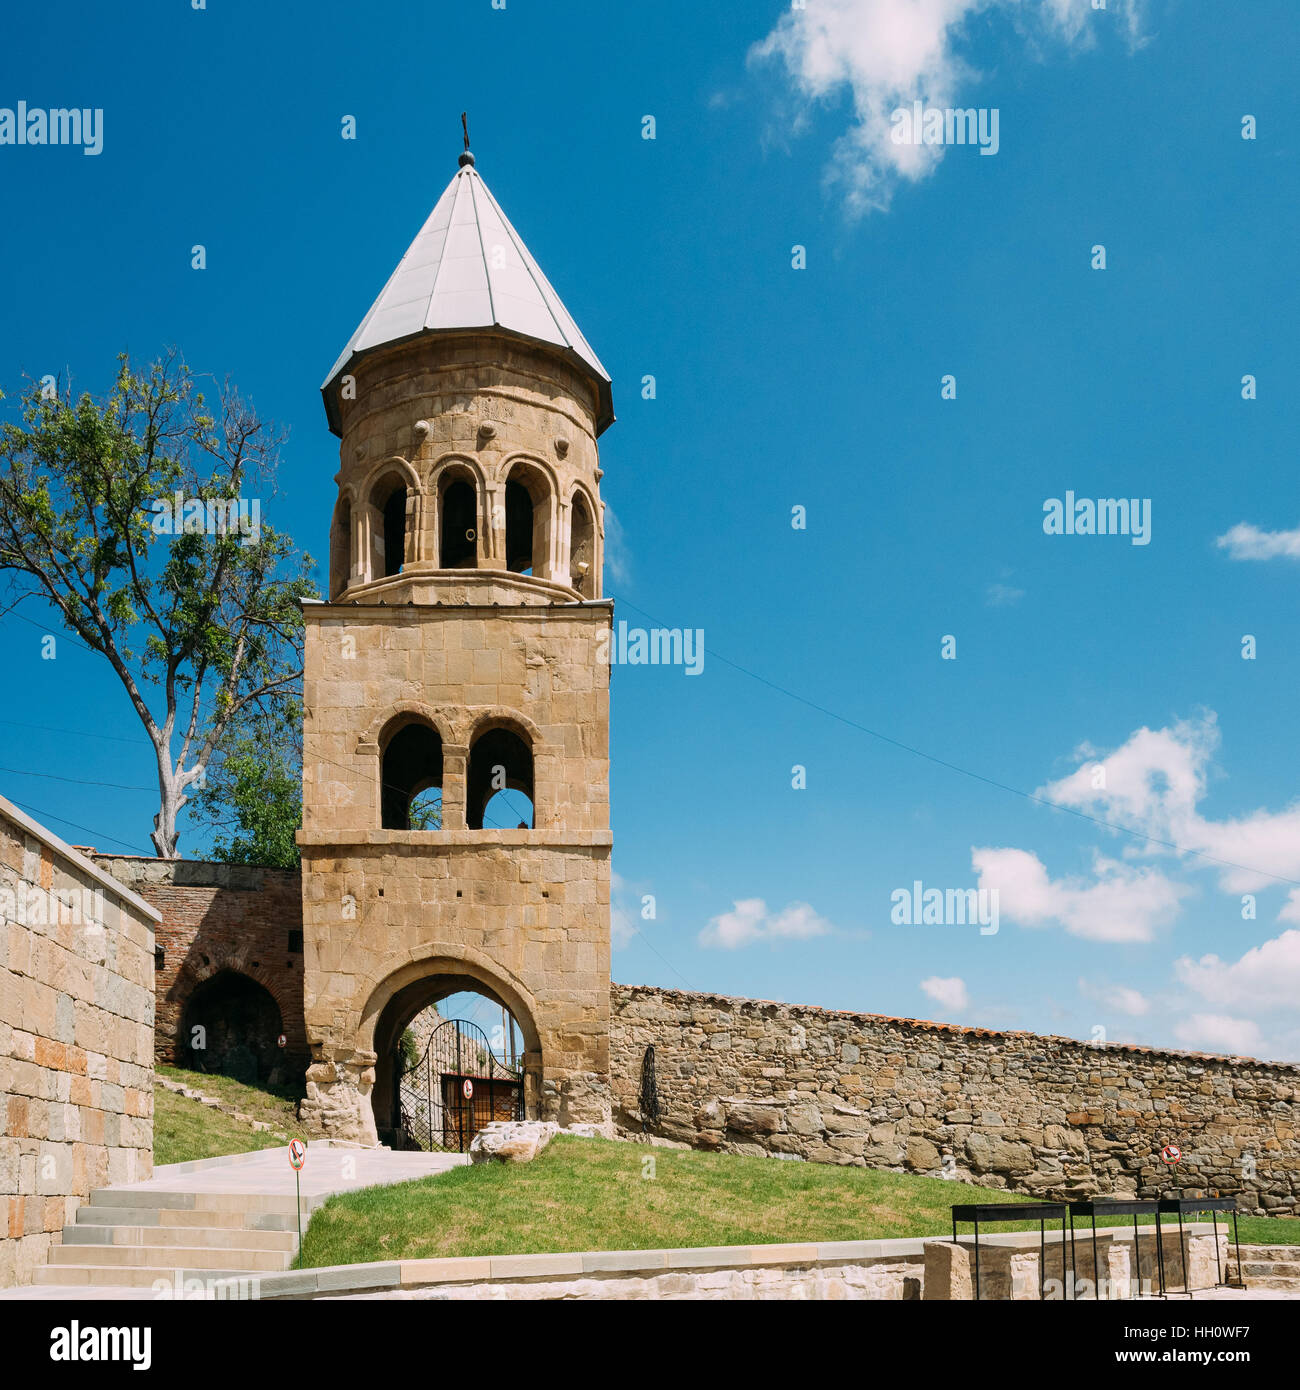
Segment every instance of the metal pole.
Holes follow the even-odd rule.
[[[1156,1222],[1156,1249],[1158,1264],[1158,1274],[1160,1297],[1163,1299],[1168,1298],[1163,1260],[1162,1216],[1157,1205]]]
[[[1074,1297],[1067,1283],[1066,1252],[1066,1233],[1065,1226],[1068,1207],[1063,1211],[1060,1248],[1061,1252],[1062,1294],[1062,1301]],[[1074,1283],[1074,1274],[1073,1261],[1071,1261],[1071,1267],[1068,1273],[1069,1284]]]
[[[1069,1207],[1070,1233],[1070,1284],[1065,1297],[1077,1297],[1077,1292],[1073,1287],[1076,1281],[1077,1271],[1077,1244],[1074,1225],[1074,1213],[1072,1207]],[[1063,1243],[1064,1241],[1064,1221],[1063,1223]]]
[[[1237,1212],[1234,1206],[1233,1215],[1234,1239],[1238,1263],[1238,1283],[1240,1287],[1245,1288],[1244,1270],[1242,1262],[1239,1239],[1239,1232],[1237,1216]]]
[[[1190,1299],[1191,1295],[1185,1237],[1182,1209],[1180,1205],[1178,1213],[1179,1239],[1180,1251],[1182,1258],[1182,1269],[1184,1281],[1184,1292]]]
[[[1133,1275],[1137,1274],[1137,1281],[1140,1291],[1140,1262],[1139,1251],[1138,1218],[1137,1212],[1135,1210],[1133,1214],[1134,1234],[1134,1268],[1131,1272],[1130,1283],[1130,1300],[1138,1296],[1133,1291],[1134,1282]],[[1159,1217],[1157,1212],[1157,1222]]]
[[[1045,1301],[1045,1219],[1040,1216],[1040,1301]]]

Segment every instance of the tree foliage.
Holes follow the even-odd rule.
[[[287,696],[261,705],[247,705],[231,724],[208,766],[204,785],[191,793],[191,815],[213,827],[213,857],[222,862],[296,868],[301,861],[295,835],[302,822],[302,709],[299,699]]]
[[[274,496],[282,434],[261,418],[228,381],[215,384],[210,403],[178,352],[172,349],[140,371],[122,354],[112,390],[103,400],[46,382],[30,384],[21,394],[16,417],[0,425],[0,571],[8,583],[10,607],[35,598],[54,606],[68,632],[107,660],[124,688],[154,748],[160,801],[151,837],[160,857],[177,857],[178,815],[234,720],[299,687],[303,630],[298,600],[315,592],[307,576],[312,562],[261,517]],[[238,499],[258,518],[255,528],[228,504]],[[230,772],[238,784],[238,753]]]

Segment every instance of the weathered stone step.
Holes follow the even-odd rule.
[[[1300,1276],[1274,1277],[1267,1276],[1257,1277],[1248,1274],[1245,1281],[1249,1289],[1300,1290]]]
[[[275,1231],[297,1231],[297,1215],[291,1210],[283,1213],[269,1212],[216,1211],[208,1209],[148,1208],[100,1205],[79,1207],[76,1217],[77,1224],[100,1226],[118,1225],[147,1227],[154,1229],[194,1228]],[[309,1216],[304,1212],[302,1223],[305,1230]]]
[[[87,1245],[52,1247],[48,1260],[52,1267],[73,1266],[150,1267],[166,1267],[169,1262],[196,1269],[233,1268],[245,1271],[283,1271],[288,1269],[293,1257],[289,1251],[218,1248],[211,1249],[199,1246]]]
[[[293,1195],[254,1193],[221,1193],[124,1189],[97,1189],[90,1194],[89,1204],[93,1207],[183,1210],[253,1214],[295,1214],[297,1209]],[[303,1206],[304,1217],[313,1204],[304,1199]]]
[[[1248,1260],[1273,1260],[1300,1261],[1300,1245],[1243,1245],[1241,1247],[1242,1258]],[[1230,1258],[1235,1259],[1235,1248],[1229,1244]]]
[[[207,1286],[226,1280],[255,1283],[259,1276],[257,1271],[169,1266],[143,1267],[52,1264],[35,1269],[33,1281],[36,1285],[133,1287],[152,1288],[156,1283],[172,1290],[183,1289],[186,1284],[197,1281]]]
[[[241,1228],[180,1226],[176,1227],[78,1224],[64,1227],[62,1243],[66,1246],[112,1245],[204,1247],[231,1250],[267,1250],[295,1252],[297,1244],[296,1231],[252,1231]]]

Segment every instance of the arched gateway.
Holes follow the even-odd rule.
[[[524,1036],[523,1054],[505,1064],[519,1078],[519,1107],[527,1116],[596,1123],[609,1118],[609,974],[608,641],[612,606],[600,596],[604,529],[596,438],[613,419],[609,378],[466,155],[395,275],[350,340],[322,390],[328,419],[341,444],[330,602],[305,603],[303,866],[305,1018],[312,1054],[303,1118],[323,1133],[371,1144],[394,1134],[401,1107],[402,1035],[416,1016],[457,990],[474,989],[508,1009]],[[460,1060],[437,1051],[439,1077],[460,1077],[468,1033],[449,1032]]]

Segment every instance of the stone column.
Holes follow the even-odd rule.
[[[485,488],[483,524],[478,558],[481,565],[486,568],[504,568],[504,559],[500,564],[496,563],[505,552],[504,486],[489,484]]]
[[[467,824],[467,767],[469,750],[467,745],[443,744],[442,828],[448,830],[464,830]]]
[[[306,1096],[300,1106],[300,1120],[311,1131],[331,1138],[377,1147],[378,1139],[371,1101],[371,1095],[375,1080],[376,1053],[326,1042],[313,1048],[314,1061],[307,1071]]]
[[[542,1054],[537,1051],[525,1051],[519,1059],[523,1074],[524,1104],[524,1119],[541,1119]]]
[[[557,520],[553,550],[554,562],[551,577],[559,582],[567,585],[571,583],[570,565],[571,561],[571,505],[561,500],[557,504]]]
[[[414,564],[425,559],[427,551],[425,531],[425,520],[427,508],[426,497],[423,493],[408,491],[407,502],[407,529],[408,535],[405,561]]]

